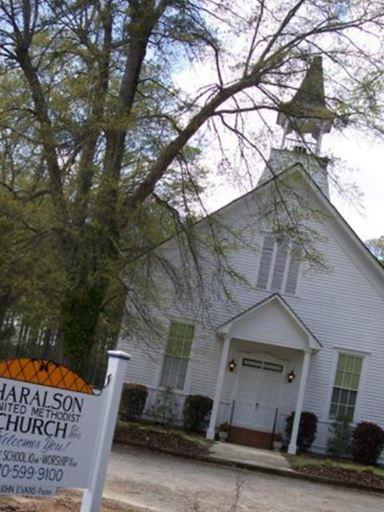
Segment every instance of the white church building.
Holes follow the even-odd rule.
[[[281,149],[272,149],[269,160],[256,188],[195,225],[199,259],[199,279],[205,287],[203,305],[200,296],[193,300],[178,296],[171,278],[162,265],[155,265],[156,280],[161,290],[162,310],[158,309],[159,321],[164,327],[163,343],[151,343],[136,336],[122,338],[119,345],[132,355],[126,380],[147,385],[149,392],[146,414],[152,412],[165,389],[172,389],[175,402],[175,421],[180,420],[184,398],[190,394],[204,395],[213,398],[213,407],[206,436],[212,439],[220,424],[226,421],[230,422],[230,441],[257,446],[268,446],[273,432],[284,432],[286,417],[293,411],[297,411],[288,449],[291,454],[297,450],[298,419],[302,410],[316,413],[319,428],[311,450],[326,452],[330,424],[337,417],[347,417],[354,423],[369,421],[384,427],[384,269],[370,252],[330,201],[326,158],[321,157],[321,139],[332,127],[335,115],[326,107],[321,57],[314,57],[302,84],[291,101],[281,106],[277,123],[285,130]],[[223,271],[220,278],[226,282],[226,293],[215,285],[218,272],[215,252],[205,241],[209,240],[213,225],[232,273]],[[155,250],[183,272],[178,240],[170,239]],[[191,270],[184,278],[192,281],[189,288],[199,294],[202,286],[196,284]]]

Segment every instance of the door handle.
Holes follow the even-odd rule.
[[[259,404],[257,401],[255,404],[255,410],[257,410],[259,406]]]

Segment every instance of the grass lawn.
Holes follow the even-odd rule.
[[[341,468],[361,473],[371,473],[384,478],[384,468],[376,466],[368,466],[356,463],[352,461],[343,459],[335,459],[318,457],[307,454],[303,455],[287,456],[289,462],[293,468],[299,470],[304,467],[313,465],[320,466],[324,466],[330,468]]]

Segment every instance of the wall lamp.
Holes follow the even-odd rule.
[[[232,372],[234,371],[237,365],[236,366],[236,361],[233,359],[229,361],[228,366],[229,371]]]
[[[296,375],[294,371],[292,369],[287,375],[287,377],[288,383],[292,383],[296,377]]]

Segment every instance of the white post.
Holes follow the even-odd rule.
[[[93,465],[93,472],[91,473],[90,486],[84,493],[80,512],[99,512],[101,509],[102,495],[107,469],[109,456],[112,444],[114,431],[116,423],[127,361],[131,358],[129,355],[121,351],[108,351],[109,360],[106,377],[108,385],[105,390],[104,405],[101,417],[101,426],[99,432],[97,447],[95,446],[96,452],[94,460],[89,462]]]
[[[231,339],[229,333],[225,337],[223,346],[222,351],[218,374],[215,393],[213,405],[210,418],[209,427],[206,435],[207,439],[214,439],[215,433],[215,428],[217,415],[220,401],[227,363],[230,344]]]
[[[295,412],[291,435],[290,442],[288,448],[288,454],[296,455],[297,447],[297,440],[299,429],[300,421],[303,405],[305,391],[308,372],[310,359],[310,352],[306,351],[304,355],[301,373],[299,387]]]

